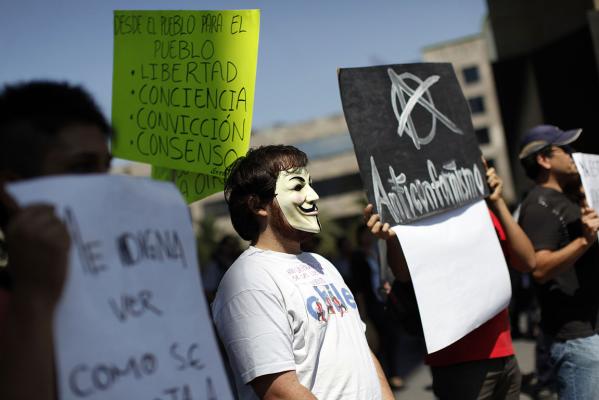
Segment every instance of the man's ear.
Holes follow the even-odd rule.
[[[550,156],[545,155],[541,154],[537,154],[536,156],[536,160],[539,165],[543,168],[547,170],[551,169]]]
[[[255,214],[259,216],[266,217],[268,214],[268,212],[258,196],[253,195],[249,197],[248,203],[251,211]]]

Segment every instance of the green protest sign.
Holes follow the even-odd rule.
[[[113,154],[118,157],[148,163],[156,166],[222,177],[227,166],[240,156],[245,154],[249,146],[255,86],[260,10],[227,10],[223,11],[114,11],[114,58],[112,119],[116,132],[112,145]]]
[[[152,178],[158,180],[173,182],[181,193],[188,204],[201,199],[218,192],[223,191],[224,187],[224,182],[223,178],[211,175],[194,173],[187,171],[175,170],[167,168],[152,166]]]

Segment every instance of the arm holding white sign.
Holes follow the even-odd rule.
[[[488,168],[486,173],[487,177],[487,182],[492,192],[487,199],[487,204],[492,211],[499,220],[504,230],[506,238],[509,257],[509,265],[513,268],[521,272],[530,272],[534,270],[536,261],[534,249],[531,242],[522,229],[514,219],[501,195],[503,187],[503,181],[496,173],[495,168]]]
[[[388,223],[383,224],[380,220],[379,214],[373,214],[373,204],[368,204],[364,210],[364,219],[372,234],[381,239],[386,241],[387,245],[387,260],[388,264],[396,278],[397,279],[402,282],[407,282],[411,280],[409,270],[400,244],[395,233]]]
[[[599,229],[599,215],[586,205],[586,199],[582,192],[578,172],[569,149],[555,145],[550,145],[541,150],[527,154],[524,149],[521,154],[522,164],[529,177],[535,181],[536,185],[523,203],[519,221],[533,241],[536,249],[536,268],[532,276],[540,283],[544,283],[572,269],[579,260],[597,241],[597,233]],[[569,224],[572,228],[576,225],[576,229],[568,229]],[[567,238],[568,242],[564,242],[562,238]]]
[[[580,220],[582,224],[582,235],[572,241],[565,246],[557,250],[553,250],[543,249],[536,252],[537,266],[533,276],[538,282],[543,283],[548,281],[565,271],[573,268],[575,264],[597,240],[597,233],[599,230],[599,217],[595,211],[589,208],[582,208],[582,215]]]
[[[473,384],[475,393],[509,387],[511,393],[518,393],[520,384],[518,367],[512,350],[499,350],[512,348],[511,338],[509,334],[509,317],[506,307],[454,342],[427,354],[427,362],[431,367],[433,378],[433,390],[439,398],[465,398],[464,383],[472,380],[472,375],[465,370],[453,369],[466,361],[475,369],[485,371],[499,357],[507,368],[501,381],[482,380]],[[373,234],[388,242],[388,262],[400,282],[395,283],[388,304],[403,326],[411,333],[430,337],[430,327],[427,329],[425,312],[428,298],[419,297],[416,301],[416,289],[425,294],[428,287],[414,287],[405,279],[410,280],[405,258],[400,244],[393,229],[387,224],[381,222],[378,214],[372,214],[372,205],[368,205],[364,211],[364,215]],[[501,197],[502,182],[491,169],[487,175],[487,182],[492,190],[488,206],[494,208],[498,214],[493,222],[497,235],[505,245],[504,254],[511,253],[512,263],[527,271],[534,267],[534,251],[530,242],[513,219]],[[490,259],[487,263],[479,261],[480,268],[487,274],[494,259]],[[464,279],[480,283],[480,275],[464,276]],[[452,261],[439,257],[438,263],[430,264],[435,267]],[[496,355],[495,359],[489,357],[489,349],[493,349]],[[418,272],[415,268],[413,280],[417,283]],[[463,224],[460,229],[469,230],[469,225]],[[485,240],[494,240],[493,236],[487,236]],[[481,219],[486,214],[482,207]],[[492,282],[502,283],[498,278]],[[471,240],[474,246],[477,239]],[[411,259],[417,264],[419,260]],[[459,255],[448,255],[453,258]],[[465,281],[462,289],[467,286]],[[439,271],[434,274],[443,273]]]
[[[565,246],[557,250],[543,249],[536,252],[537,266],[533,276],[539,283],[544,283],[552,279],[558,275],[574,267],[575,263],[586,253],[589,248],[597,242],[597,233],[599,230],[599,216],[594,210],[586,205],[586,198],[581,198],[581,216],[580,220],[582,228],[581,236],[573,240]],[[548,229],[548,231],[559,231],[556,229]]]
[[[499,220],[505,232],[510,258],[511,266],[522,272],[532,271],[535,267],[535,256],[534,249],[529,239],[511,215],[501,195],[503,183],[493,168],[488,168],[487,173],[487,181],[492,191],[487,203]],[[409,270],[399,242],[393,230],[388,223],[381,223],[379,214],[372,214],[373,208],[372,204],[368,204],[364,211],[365,220],[372,233],[379,238],[387,241],[387,256],[389,265],[398,280],[405,283],[410,280]]]
[[[47,399],[54,399],[55,394],[53,344],[53,322],[56,305],[61,294],[65,278],[70,240],[66,227],[55,215],[53,207],[46,205],[36,205],[19,209],[10,196],[0,189],[3,207],[11,214],[5,232],[14,287],[9,299],[9,303],[0,333],[0,398]]]

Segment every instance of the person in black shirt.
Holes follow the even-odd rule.
[[[551,365],[556,375],[559,399],[590,399],[599,397],[599,337],[598,333],[599,295],[599,250],[597,234],[599,227],[599,216],[586,205],[577,170],[568,145],[577,139],[582,130],[563,131],[554,126],[541,125],[529,130],[523,139],[519,157],[527,174],[536,184],[522,203],[519,222],[535,246],[536,268],[533,273],[541,309],[541,328],[548,345]]]

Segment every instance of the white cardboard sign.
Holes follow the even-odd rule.
[[[58,214],[67,223],[72,239],[69,272],[54,324],[58,372],[59,396],[62,400],[79,399],[217,400],[233,399],[231,394],[212,328],[199,277],[195,241],[188,210],[173,184],[123,176],[93,175],[45,178],[8,185],[7,189],[22,206],[42,202],[54,204]]]
[[[428,353],[432,353],[450,345],[478,327],[507,307],[511,296],[511,287],[507,266],[484,199],[473,204],[406,225],[398,225],[393,227],[401,244],[411,275],[419,308]]]
[[[573,158],[576,164],[585,192],[588,204],[592,208],[599,213],[599,155],[580,153],[574,153]]]

